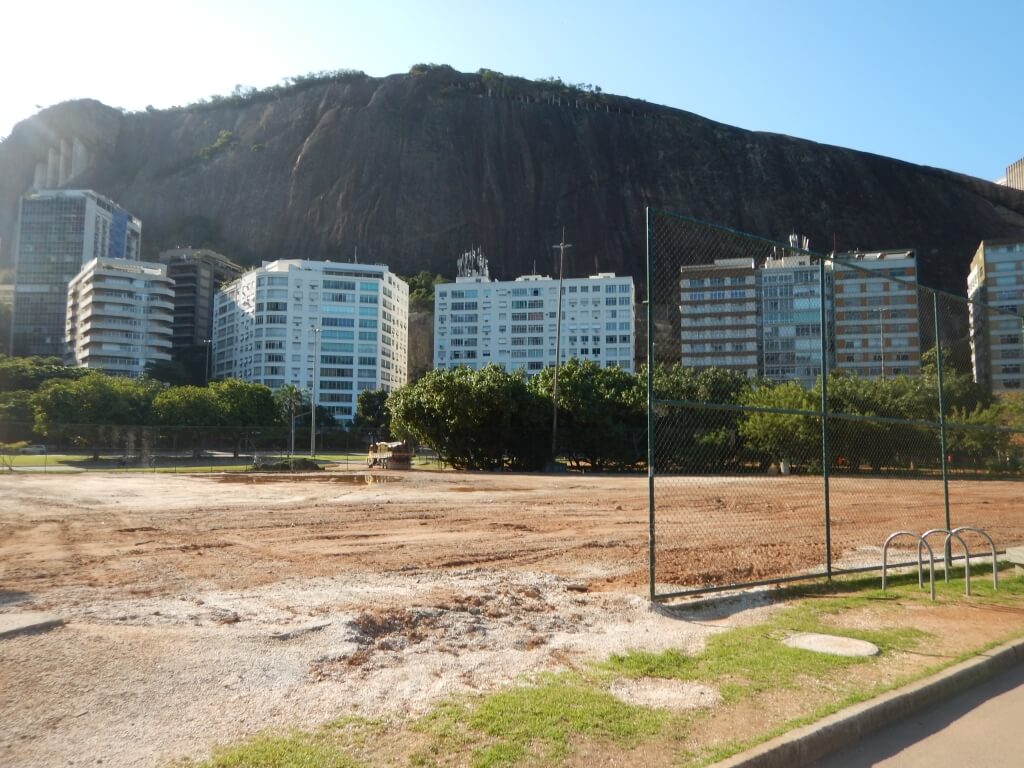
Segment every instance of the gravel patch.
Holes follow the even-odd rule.
[[[154,766],[182,757],[203,758],[215,744],[234,741],[266,728],[310,728],[346,714],[392,718],[416,716],[452,695],[490,691],[535,672],[568,668],[630,649],[700,651],[708,635],[747,618],[740,603],[721,613],[685,609],[655,610],[639,594],[578,592],[578,582],[543,573],[469,567],[463,570],[396,573],[351,573],[331,578],[295,579],[241,591],[195,589],[168,596],[128,596],[110,587],[66,587],[4,606],[4,610],[57,609],[69,624],[49,634],[5,640],[0,680],[0,764],[6,766]],[[708,706],[714,693],[684,684],[658,689],[653,681],[621,683],[618,695],[654,706]],[[751,609],[763,602],[752,597]]]

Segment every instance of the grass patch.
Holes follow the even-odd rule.
[[[239,745],[216,750],[212,759],[199,764],[198,768],[359,768],[360,764],[332,745],[310,734],[297,733],[287,736],[259,736]]]
[[[596,688],[576,674],[546,675],[535,685],[510,689],[485,698],[470,716],[469,726],[499,740],[498,744],[476,754],[474,764],[482,768],[510,764],[502,761],[514,754],[521,756],[530,745],[543,745],[550,760],[560,760],[567,754],[570,736],[578,735],[607,739],[623,746],[635,745],[641,737],[659,733],[668,716],[662,711],[625,704],[609,694]]]
[[[410,763],[415,766],[436,766],[450,763],[453,756],[469,753],[469,763],[476,768],[502,768],[526,761],[557,765],[568,756],[573,738],[583,737],[606,741],[627,749],[659,733],[672,717],[666,712],[623,703],[600,688],[595,682],[577,673],[543,674],[533,685],[517,687],[486,696],[472,704],[450,703],[439,706],[412,726],[412,730],[430,735],[432,739],[428,745],[411,756]],[[461,765],[466,763],[464,758],[454,760]]]
[[[843,612],[867,603],[868,597],[856,596],[823,601],[807,601],[781,612],[766,623],[726,631],[708,638],[705,650],[693,657],[674,649],[659,653],[636,651],[614,656],[597,667],[606,672],[629,677],[651,677],[698,682],[717,686],[726,703],[769,689],[794,687],[801,678],[824,678],[841,669],[871,661],[871,657],[841,657],[788,647],[782,642],[788,635],[799,632],[816,632],[853,637],[875,643],[882,651],[905,650],[915,647],[927,634],[911,628],[867,630],[844,629],[840,632],[822,622],[824,616]]]

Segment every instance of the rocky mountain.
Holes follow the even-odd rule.
[[[189,107],[126,114],[90,100],[60,104],[18,124],[0,148],[0,266],[10,263],[18,198],[35,183],[97,188],[142,218],[145,253],[176,244],[208,245],[249,263],[282,257],[345,260],[384,262],[403,274],[426,269],[452,275],[457,255],[472,246],[483,247],[496,277],[506,278],[534,270],[551,272],[562,225],[574,246],[566,269],[571,275],[603,270],[642,275],[645,241],[644,206],[656,206],[779,240],[794,229],[811,236],[812,248],[830,249],[835,234],[839,249],[917,247],[922,282],[963,293],[967,264],[981,238],[1024,237],[1024,194],[963,175],[786,136],[746,131],[681,111],[548,81],[533,82],[488,71],[472,74],[431,66],[384,78],[342,72],[260,92],[242,93]]]

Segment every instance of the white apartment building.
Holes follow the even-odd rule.
[[[719,259],[708,265],[691,265],[680,268],[680,298],[681,362],[683,366],[697,368],[717,367],[738,372],[752,378],[760,374],[760,325],[758,275],[753,258]]]
[[[66,321],[65,314],[68,284],[88,262],[96,258],[139,260],[141,244],[141,222],[114,202],[90,190],[45,190],[26,195],[20,202],[15,253],[15,293],[11,345],[14,355],[63,355]]]
[[[991,240],[982,242],[972,260],[968,280],[969,316],[972,359],[975,381],[988,387],[995,393],[1024,390],[1024,242]]]
[[[491,281],[485,274],[458,277],[455,283],[435,286],[434,368],[453,368],[463,365],[477,369],[494,362],[509,371],[523,369],[528,377],[555,363],[558,318],[559,280],[548,276],[526,275],[511,281]],[[604,367],[616,366],[630,372],[634,370],[634,289],[631,277],[618,277],[613,273],[600,273],[589,277],[563,279],[562,284],[560,357],[563,363],[571,358],[594,361]]]
[[[855,252],[838,255],[833,261],[835,368],[847,370],[861,377],[884,379],[888,376],[915,375],[920,372],[921,359],[916,258],[913,250],[901,250],[869,253]]]
[[[327,409],[338,421],[349,421],[354,417],[356,398],[360,390],[393,390],[407,383],[408,337],[408,285],[383,265],[297,260],[270,261],[221,287],[215,299],[213,341],[213,374],[215,378],[236,378],[276,389],[288,383],[314,394],[315,402]]]
[[[174,283],[167,275],[165,265],[120,259],[98,258],[89,261],[67,286],[65,338],[67,346],[65,360],[67,364],[100,370],[111,375],[137,377],[142,375],[148,362],[170,362],[173,318]]]

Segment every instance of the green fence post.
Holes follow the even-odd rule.
[[[654,428],[653,355],[654,350],[653,335],[653,293],[652,289],[653,269],[651,234],[651,209],[645,207],[645,222],[647,257],[646,281],[647,285],[646,311],[647,357],[647,433],[649,522],[649,591],[652,602],[656,599],[655,572],[655,534],[654,449],[653,432]]]
[[[933,319],[935,339],[937,385],[938,395],[938,410],[940,433],[941,467],[942,473],[944,500],[945,526],[946,530],[952,530],[949,498],[946,424],[943,392],[944,388],[941,338],[940,333],[938,307],[938,294],[933,291]],[[944,563],[948,575],[951,568],[951,543],[947,537],[944,548]]]
[[[821,399],[820,403],[821,417],[823,497],[823,506],[825,530],[826,578],[830,583],[832,579],[832,563],[830,517],[830,473],[828,401],[828,353],[827,299],[826,262],[825,258],[819,258],[820,310],[821,333],[820,340],[821,353],[820,357],[821,367]]]

